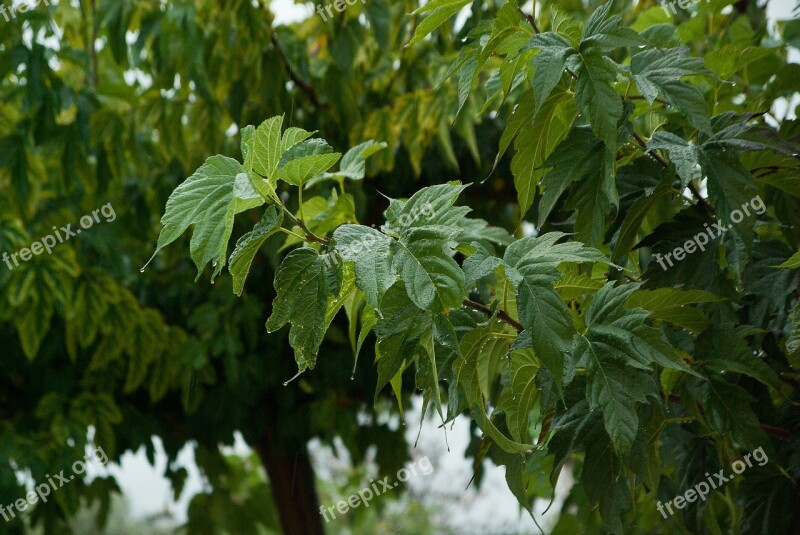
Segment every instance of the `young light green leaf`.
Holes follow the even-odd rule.
[[[425,13],[430,13],[417,27],[416,31],[412,39],[406,46],[412,46],[420,41],[467,5],[471,3],[471,0],[432,0],[416,10],[413,14],[417,15]]]
[[[280,159],[276,173],[276,177],[289,183],[301,187],[309,180],[323,173],[332,167],[341,158],[341,153],[332,152],[331,148],[324,140],[312,139],[297,144],[286,151]]]
[[[384,142],[379,143],[372,140],[368,140],[352,148],[344,154],[342,158],[339,171],[335,174],[341,175],[354,180],[360,180],[364,178],[366,166],[366,159],[377,152],[386,148],[388,145]]]
[[[249,154],[245,155],[246,162],[248,157],[252,157],[253,164],[252,169],[256,172],[264,177],[271,178],[276,170],[281,157],[285,149],[281,145],[281,130],[283,122],[283,115],[273,117],[264,121],[255,131],[252,138],[252,144]]]
[[[505,412],[507,425],[512,438],[520,443],[528,440],[529,429],[528,424],[536,397],[537,389],[535,381],[535,377],[540,367],[532,351],[528,350],[515,350],[510,352],[509,387],[505,402],[498,405],[498,410]]]
[[[481,369],[487,367],[487,361],[496,361],[509,350],[510,341],[506,333],[506,327],[498,322],[490,322],[489,324],[477,327],[464,335],[459,345],[460,357],[454,362],[453,367],[457,383],[463,390],[468,405],[480,429],[502,449],[511,453],[522,453],[532,449],[532,445],[512,440],[505,436],[495,425],[487,415],[485,399],[489,393],[481,390]]]
[[[793,255],[788,259],[784,262],[779,265],[773,267],[787,269],[800,269],[800,251]]]
[[[650,312],[650,317],[657,320],[666,321],[687,329],[695,333],[700,333],[711,324],[710,320],[700,311],[688,305],[694,304],[725,301],[725,299],[709,292],[698,290],[681,290],[669,288],[661,288],[654,290],[638,290],[631,295],[624,305],[631,308],[641,308]]]

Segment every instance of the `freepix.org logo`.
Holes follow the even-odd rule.
[[[86,472],[87,464],[96,461],[103,465],[107,464],[108,458],[101,446],[97,447],[94,451],[85,455],[83,459],[75,461],[71,466],[73,474],[69,475],[65,475],[63,469],[59,473],[53,475],[47,474],[42,482],[34,487],[34,489],[27,493],[24,498],[20,498],[10,505],[4,506],[0,506],[0,513],[6,522],[15,518],[17,512],[24,512],[29,506],[33,506],[38,502],[46,503],[51,493],[59,489],[71,481],[75,480],[76,476],[81,476]]]
[[[13,2],[9,5],[0,4],[0,16],[7,22],[9,22],[16,19],[17,13],[23,14],[36,9],[41,3],[49,7],[52,3],[48,0],[33,0],[35,1],[17,2]]]
[[[56,226],[53,227],[54,234],[45,236],[38,241],[32,243],[29,248],[24,248],[12,254],[5,252],[2,253],[2,259],[10,271],[19,266],[19,259],[26,263],[35,255],[37,256],[45,252],[50,255],[54,247],[80,234],[83,230],[87,230],[97,223],[101,223],[100,214],[104,217],[106,222],[113,222],[116,218],[116,213],[111,203],[108,203],[90,214],[85,215],[80,219],[78,228],[73,230],[73,225],[69,224],[59,230]]]

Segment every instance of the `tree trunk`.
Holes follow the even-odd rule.
[[[282,527],[284,535],[325,535],[315,484],[315,477],[305,442],[300,441],[294,444],[282,444],[274,431],[273,424],[267,424],[264,436],[256,448],[267,473]]]

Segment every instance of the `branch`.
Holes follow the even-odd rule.
[[[503,310],[498,310],[496,313],[496,317],[514,328],[519,332],[523,332],[524,328],[521,324],[512,318]],[[485,305],[468,299],[463,299],[463,305],[469,308],[480,311],[490,316],[493,315],[492,309]]]
[[[329,245],[331,241],[327,238],[318,236],[314,233],[308,228],[303,220],[294,216],[285,206],[286,205],[281,204],[281,206],[286,214],[287,214],[294,224],[298,226],[305,234],[308,241],[317,243],[325,245]]]
[[[273,31],[271,38],[272,43],[275,49],[278,54],[279,58],[286,68],[289,76],[295,84],[308,98],[317,109],[324,109],[328,107],[327,103],[321,102],[314,89],[313,86],[303,80],[295,74],[278,40],[276,33]]]
[[[533,28],[536,34],[537,34],[541,33],[539,28],[538,27],[534,18],[533,15],[525,13],[521,8],[518,8],[519,13],[526,19]]]

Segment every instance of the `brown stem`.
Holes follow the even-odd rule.
[[[288,59],[280,45],[276,34],[274,31],[271,36],[272,43],[281,61],[286,68],[289,76],[295,84],[308,98],[317,109],[323,109],[327,108],[327,104],[320,101],[312,85],[306,82],[296,75],[291,66]]]
[[[523,332],[524,328],[521,324],[512,318],[503,310],[498,310],[496,313],[497,318],[503,321],[514,328],[519,332]],[[467,299],[463,299],[463,305],[465,306],[482,312],[490,316],[494,315],[491,308],[481,303]]]
[[[520,8],[518,8],[519,13],[526,19],[533,28],[536,34],[537,34],[541,33],[533,16],[534,15],[528,14],[525,12]]]
[[[305,234],[308,241],[319,243],[325,245],[329,245],[331,241],[327,238],[318,236],[314,233],[308,228],[303,220],[294,216],[284,205],[283,207],[286,214],[287,214],[294,224],[298,226]]]

